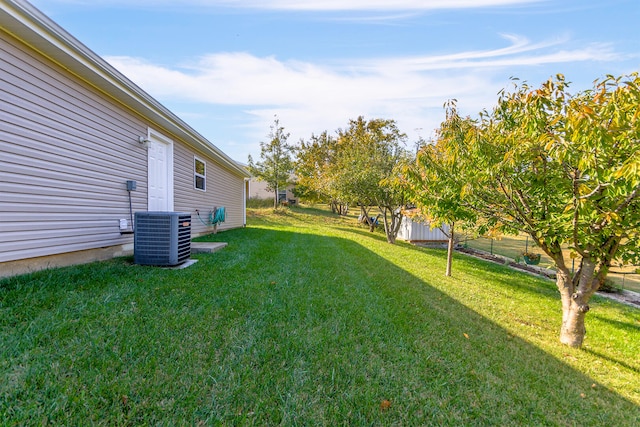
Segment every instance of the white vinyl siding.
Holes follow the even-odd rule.
[[[0,234],[4,243],[0,246],[0,262],[127,243],[129,237],[122,237],[116,224],[118,218],[130,218],[125,181],[131,179],[139,182],[138,190],[132,193],[134,209],[146,209],[145,168],[138,167],[147,155],[132,138],[144,129],[143,124],[113,105],[75,79],[67,76],[55,65],[17,44],[0,31],[0,91],[3,95],[0,99]]]
[[[192,235],[196,236],[212,232],[213,228],[205,225],[197,218],[196,209],[200,214],[201,219],[206,223],[210,212],[216,207],[225,207],[227,214],[226,222],[218,225],[218,230],[224,230],[244,226],[244,178],[233,173],[220,165],[211,157],[202,152],[195,153],[197,157],[205,161],[207,165],[207,191],[203,192],[193,187],[193,164],[194,154],[193,150],[183,145],[177,145],[175,152],[175,211],[192,212]]]
[[[147,211],[147,148],[137,140],[156,126],[94,88],[0,30],[0,161],[0,262],[127,244],[132,242],[131,235],[120,235],[119,219],[130,219],[126,180],[137,181],[137,189],[131,192],[133,211]],[[195,209],[205,210],[214,205],[227,207],[228,219],[222,228],[242,227],[243,177],[224,169],[209,156],[196,152],[169,132],[158,127],[158,132],[174,140],[174,210],[191,212],[195,216]],[[207,162],[207,178],[216,184],[203,200],[203,193],[193,189],[193,158],[196,154]]]

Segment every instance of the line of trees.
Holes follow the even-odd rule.
[[[360,216],[373,231],[379,217],[382,221],[387,239],[391,243],[395,242],[402,218],[402,207],[406,204],[405,189],[395,184],[394,180],[398,173],[400,165],[408,162],[409,156],[405,149],[406,135],[400,132],[394,120],[379,119],[365,120],[362,116],[350,121],[347,128],[338,130],[335,137],[326,132],[313,136],[307,141],[302,140],[295,149],[286,144],[287,136],[279,125],[278,118],[272,128],[269,143],[262,143],[261,163],[249,158],[249,167],[252,174],[266,181],[270,189],[282,188],[293,175],[296,179],[296,195],[309,201],[330,203],[333,211],[345,215],[352,206],[360,208]],[[277,179],[276,175],[286,169],[286,179]],[[371,209],[377,209],[375,216]]]
[[[399,229],[402,216],[402,207],[406,204],[405,190],[392,184],[400,164],[407,161],[408,155],[404,147],[406,135],[400,132],[394,120],[379,119],[367,120],[360,116],[356,120],[350,120],[349,125],[346,129],[339,129],[335,138],[331,137],[324,133],[318,137],[312,137],[309,142],[301,142],[298,151],[296,174],[302,190],[306,196],[328,200],[335,209],[341,213],[346,213],[349,206],[357,206],[360,210],[360,218],[369,224],[371,232],[380,217],[382,221],[388,242],[394,243]],[[376,216],[372,215],[371,209],[377,209]]]
[[[472,228],[481,233],[527,233],[553,261],[557,268],[556,284],[561,296],[563,317],[560,334],[561,343],[580,348],[586,332],[585,319],[591,297],[604,282],[614,259],[633,264],[640,262],[640,79],[635,73],[617,78],[612,76],[595,82],[592,89],[572,95],[563,76],[559,75],[537,88],[515,83],[512,91],[502,90],[494,110],[481,112],[478,119],[460,116],[453,100],[445,105],[446,116],[431,143],[422,143],[416,155],[403,148],[407,137],[400,132],[393,120],[353,120],[333,138],[325,132],[300,143],[296,150],[295,172],[299,195],[311,200],[329,202],[339,213],[345,213],[349,206],[359,206],[362,217],[371,222],[370,207],[376,207],[383,218],[388,242],[394,243],[404,206],[408,203],[418,205],[422,216],[435,225],[448,224],[450,232],[449,258],[446,274],[451,275],[451,256],[456,230],[460,227]],[[573,274],[565,259],[565,246],[581,262]]]

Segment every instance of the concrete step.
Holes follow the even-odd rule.
[[[227,242],[191,242],[191,253],[212,253],[220,250],[227,246]]]

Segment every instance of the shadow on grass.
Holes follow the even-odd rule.
[[[306,215],[310,215],[331,218],[335,219],[344,218],[349,218],[349,215],[344,216],[334,212],[326,208],[321,208],[313,206],[294,206],[296,205],[290,207],[291,211],[303,213]]]
[[[516,336],[434,287],[440,272],[417,276],[352,239],[248,227],[205,237],[211,241],[228,241],[228,248],[218,253],[197,255],[199,262],[187,269],[174,271],[127,265],[127,260],[49,271],[45,285],[36,274],[17,278],[6,288],[0,280],[0,324],[6,325],[7,317],[20,310],[24,317],[10,329],[1,329],[0,344],[11,343],[10,355],[3,347],[0,383],[4,383],[0,409],[10,423],[45,421],[72,424],[94,419],[107,424],[133,422],[143,424],[185,422],[218,424],[425,425],[545,425],[572,424],[628,425],[640,415],[638,406],[604,387],[592,388],[592,379]],[[368,237],[372,245],[387,245],[385,238],[362,230],[339,230]],[[419,257],[432,257],[433,253],[405,245]],[[32,367],[27,376],[16,376],[21,364]],[[483,266],[474,260],[460,265]],[[505,271],[490,272],[499,278]],[[80,390],[83,399],[73,398]]]
[[[282,336],[291,337],[322,329],[335,332],[337,336],[308,336],[298,354],[318,379],[309,379],[313,387],[302,386],[297,395],[314,394],[313,389],[322,389],[324,382],[341,385],[333,390],[346,401],[337,403],[335,394],[330,394],[325,404],[333,407],[331,421],[345,421],[345,414],[358,414],[368,421],[398,423],[560,424],[570,415],[576,423],[590,424],[595,417],[608,423],[624,423],[631,418],[617,420],[618,414],[639,414],[634,404],[602,387],[592,390],[593,380],[517,337],[431,286],[430,280],[416,276],[350,239],[276,231],[270,230],[270,252],[256,250],[251,258],[264,257],[246,277],[249,282],[261,275],[262,292],[253,289],[255,300],[274,298],[291,309],[280,313],[269,311],[263,314],[285,319],[287,330]],[[373,235],[364,230],[338,228],[338,231],[365,236],[378,244],[387,245],[383,236]],[[383,396],[394,402],[393,413],[380,414],[375,405]],[[506,277],[512,271],[500,266],[497,276],[504,276],[504,286],[514,286]],[[260,239],[248,229],[247,236],[237,236],[243,241],[237,246]],[[286,274],[270,269],[272,265],[287,265]],[[484,262],[472,259],[469,264],[484,267]],[[304,413],[305,402],[298,401],[296,408]],[[537,289],[523,286],[531,294],[540,293]],[[424,253],[424,249],[405,246],[413,251]],[[325,353],[327,357],[318,359],[315,352]],[[307,414],[297,421],[310,419]]]
[[[585,347],[584,351],[598,358],[604,359],[609,361],[617,365],[623,366],[625,368],[636,373],[636,374],[640,374],[640,368],[631,365],[625,361],[614,358],[607,355],[601,352],[596,351],[592,349],[586,348]]]
[[[534,295],[538,295],[550,300],[558,301],[558,293],[556,288],[552,281],[542,278],[535,278],[526,274],[503,265],[480,259],[458,252],[454,252],[454,258],[455,264],[453,268],[453,275],[456,276],[456,269],[466,269],[470,267],[482,271],[483,275],[491,274],[492,279],[507,288],[519,290]],[[427,248],[418,246],[402,241],[397,241],[396,245],[421,253],[425,253],[438,258],[445,262],[448,251],[444,248]],[[357,235],[381,242],[386,242],[386,235],[378,233],[372,233],[367,230],[355,228],[335,227],[340,231],[354,235]],[[511,279],[514,274],[522,275],[522,277],[531,277],[531,280],[525,281],[520,280],[516,281]]]
[[[596,314],[592,314],[593,318],[598,319],[598,320],[609,324],[621,330],[625,330],[630,333],[636,333],[640,334],[640,323],[634,323],[632,319],[630,319],[627,321],[622,321],[614,319],[607,318],[603,316]]]
[[[361,236],[367,238],[373,239],[381,242],[388,243],[383,229],[377,229],[373,232],[369,231],[368,226],[354,224],[354,228],[344,227],[334,227],[334,229],[342,231],[342,232]]]

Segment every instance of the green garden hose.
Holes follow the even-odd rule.
[[[218,207],[213,209],[210,213],[209,217],[209,221],[211,225],[216,225],[220,223],[225,222],[226,216],[226,211],[225,207]]]

